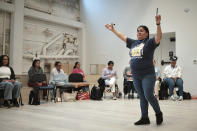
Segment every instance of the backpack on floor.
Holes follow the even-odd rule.
[[[168,87],[166,83],[165,82],[161,82],[161,84],[159,92],[159,98],[160,100],[164,100],[168,99],[169,94],[168,93]]]
[[[183,98],[184,100],[188,100],[191,99],[191,94],[188,92],[183,91]],[[179,95],[179,91],[176,91],[177,95]]]
[[[29,99],[29,105],[40,105],[40,99],[39,94],[39,90],[35,89],[31,91],[30,90]]]
[[[90,99],[91,98],[93,100],[101,100],[101,99],[103,96],[103,92],[104,90],[100,87],[98,87],[94,85],[92,88],[91,93]]]
[[[189,99],[187,100],[191,99],[191,94],[188,92],[183,92],[183,99]]]

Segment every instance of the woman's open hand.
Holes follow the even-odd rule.
[[[108,30],[113,31],[114,30],[114,26],[111,24],[106,24],[105,26]]]

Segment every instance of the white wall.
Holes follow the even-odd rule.
[[[104,24],[112,22],[116,23],[116,28],[128,36],[136,39],[136,29],[138,25],[143,24],[147,25],[150,29],[150,33],[156,33],[156,28],[154,16],[155,16],[155,11],[158,6],[159,12],[162,16],[162,20],[161,24],[163,32],[176,32],[176,53],[179,58],[178,63],[180,65],[183,67],[184,90],[189,91],[193,94],[197,94],[197,80],[196,82],[197,74],[197,64],[192,63],[193,59],[197,59],[197,55],[196,51],[197,47],[195,36],[196,38],[197,8],[196,9],[197,1],[195,0],[130,0],[81,0],[81,20],[86,24],[86,28],[87,52],[86,54],[87,58],[87,65],[95,63],[104,64],[102,63],[107,63],[108,60],[114,60],[115,64],[115,68],[118,72],[119,78],[119,85],[122,85],[122,72],[124,68],[127,64],[129,60],[128,50],[125,46],[124,43],[115,36],[112,33],[105,29]],[[190,12],[186,13],[184,12],[184,8],[190,8]],[[87,70],[90,68],[87,66]]]
[[[176,45],[175,46],[176,42],[172,41],[170,41],[171,36],[172,37],[175,37],[175,33],[173,32],[169,32],[171,33],[163,33],[162,38],[161,42],[160,40],[160,44],[156,49],[154,54],[154,58],[156,61],[156,67],[159,68],[160,68],[161,73],[161,77],[164,78],[164,76],[163,72],[165,68],[168,64],[162,65],[161,66],[161,61],[164,60],[165,62],[169,62],[170,57],[169,56],[169,51],[171,51],[174,53],[172,54],[176,56],[176,47],[175,49]],[[155,34],[154,35],[152,34],[151,33],[150,37],[153,37]]]

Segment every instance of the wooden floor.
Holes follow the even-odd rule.
[[[164,123],[160,126],[156,126],[155,119],[155,115],[152,109],[153,108],[149,108],[149,115],[151,124],[147,126],[135,126],[133,123],[140,118],[139,99],[129,100],[122,100],[124,99],[113,101],[115,100],[109,100],[97,101],[91,101],[89,100],[73,102],[51,103],[53,102],[44,103],[39,106],[34,106],[26,105],[22,107],[18,108],[14,108],[8,109],[4,108],[0,108],[0,131],[159,131],[197,131],[197,100],[181,101],[182,102],[176,101],[176,102],[168,100],[160,101],[160,105],[164,115]]]

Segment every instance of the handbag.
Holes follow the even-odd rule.
[[[77,100],[86,100],[90,99],[89,94],[86,90],[86,92],[80,91],[77,93]]]
[[[65,102],[76,101],[77,92],[75,91],[71,92],[73,93],[63,92],[63,101]]]

